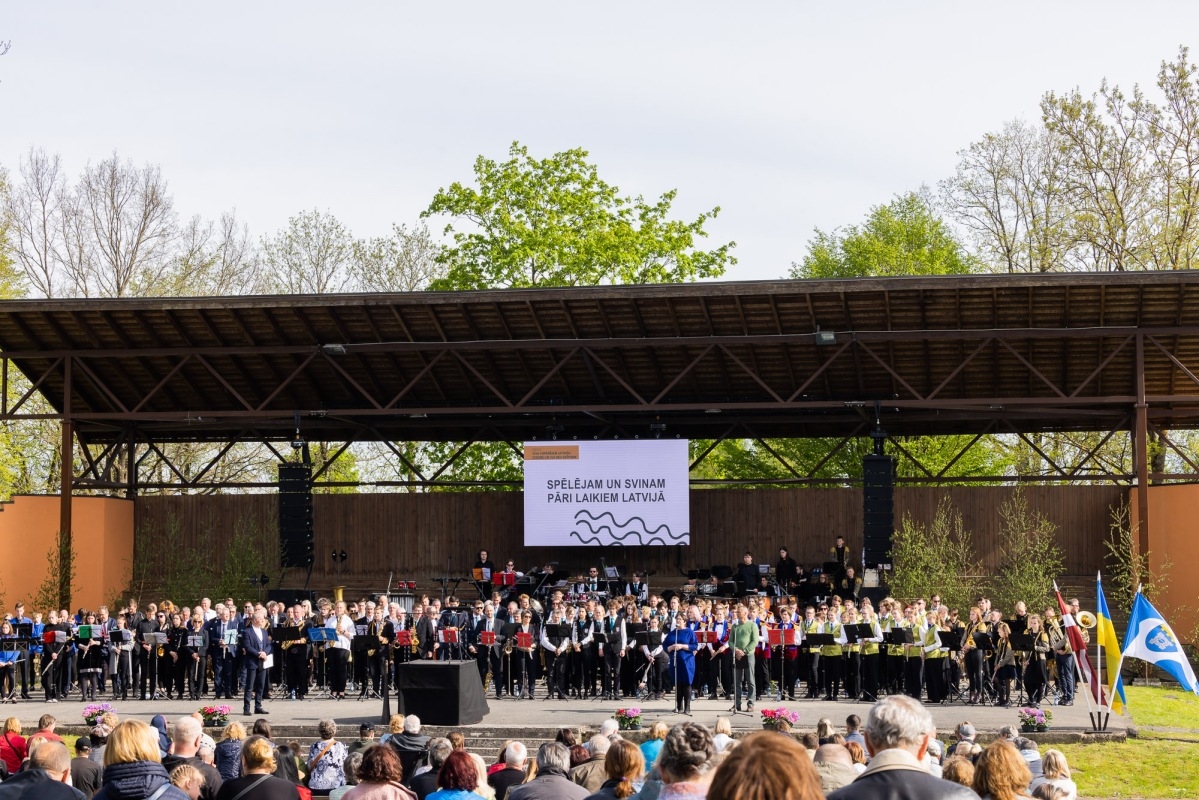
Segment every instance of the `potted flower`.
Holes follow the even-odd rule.
[[[100,703],[98,704],[88,704],[83,710],[82,715],[85,722],[88,726],[95,726],[105,713],[116,713],[116,709],[108,703]]]
[[[203,718],[203,722],[205,726],[223,726],[227,721],[232,708],[227,705],[211,705],[202,707],[199,711]]]
[[[790,731],[791,727],[799,723],[800,713],[780,707],[771,709],[767,708],[761,710],[762,725],[764,729]]]
[[[1052,721],[1052,712],[1034,707],[1026,707],[1018,709],[1018,714],[1021,725],[1022,732],[1043,732],[1048,730],[1049,725]]]
[[[618,723],[618,728],[622,730],[639,730],[641,727],[641,710],[638,708],[620,708],[615,712],[614,717]]]

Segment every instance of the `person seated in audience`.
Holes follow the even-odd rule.
[[[824,797],[816,767],[803,755],[802,748],[794,739],[761,730],[744,737],[736,747],[731,750],[716,769],[706,792],[707,800],[819,800]],[[705,794],[692,794],[687,797],[705,797]]]

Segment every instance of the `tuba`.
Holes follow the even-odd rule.
[[[1097,619],[1092,612],[1083,610],[1079,612],[1077,619],[1078,622],[1081,627],[1089,629],[1096,627],[1097,623]]]

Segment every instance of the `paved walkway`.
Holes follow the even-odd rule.
[[[575,700],[489,700],[490,712],[477,727],[499,727],[506,728],[583,726],[596,727],[619,707],[640,706],[646,723],[659,719],[672,723],[685,718],[673,714],[673,698],[646,703]],[[312,727],[322,718],[332,718],[344,726],[356,726],[364,721],[382,722],[382,701],[332,700],[324,699],[303,701],[273,700],[265,704],[272,725]],[[764,701],[757,703],[755,713],[732,716],[734,728],[760,728],[760,709],[780,706],[799,711],[801,729],[813,729],[820,718],[827,716],[840,728],[849,714],[856,713],[864,719],[870,709],[869,703],[808,701],[782,702]],[[960,721],[969,720],[981,733],[994,733],[1003,725],[1018,724],[1016,709],[955,704],[928,706],[939,731],[949,732]],[[28,731],[34,728],[40,715],[50,713],[63,725],[82,725],[82,703],[75,699],[52,704],[39,701],[21,701],[0,711],[0,717],[17,716]],[[119,715],[148,719],[155,714],[164,714],[169,719],[187,714],[216,701],[113,701]],[[1057,732],[1078,732],[1091,727],[1085,705],[1050,707],[1054,716],[1052,729]],[[711,726],[718,716],[730,716],[730,701],[698,700],[693,705],[693,720]],[[1111,716],[1108,727],[1113,732],[1124,733],[1128,718]],[[233,709],[230,719],[241,720],[241,704],[222,701]],[[399,713],[398,701],[392,697],[391,712]]]

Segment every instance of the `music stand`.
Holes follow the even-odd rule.
[[[995,649],[995,642],[990,634],[983,632],[973,632],[972,637],[975,648],[986,653]]]
[[[329,642],[337,643],[338,638],[336,629],[327,627],[309,627],[306,632],[309,641],[315,645],[325,645],[320,648],[321,669],[320,674],[326,676],[320,692],[308,696],[309,701],[331,696],[330,682],[328,678],[326,649]]]
[[[1009,638],[1010,644],[1014,652],[1021,653],[1030,653],[1035,651],[1035,639],[1033,635],[1025,633],[1018,633],[1012,632]]]
[[[157,647],[166,645],[168,640],[167,633],[159,631],[153,631],[145,634],[144,642],[150,645],[150,658],[151,674],[150,679],[152,684],[151,699],[160,699],[164,696],[159,687],[158,680],[158,664]]]

